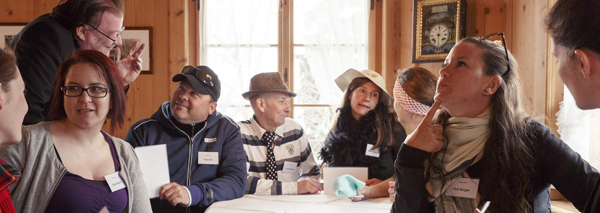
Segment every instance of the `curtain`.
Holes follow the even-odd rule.
[[[564,99],[560,104],[560,109],[557,113],[557,119],[558,131],[562,140],[577,152],[593,166],[600,169],[600,110],[582,110],[578,108],[572,95],[566,86],[564,88]]]

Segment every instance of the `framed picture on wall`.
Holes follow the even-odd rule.
[[[413,20],[413,46],[412,63],[437,62],[443,61],[454,45],[465,35],[466,7],[464,0],[415,0],[413,9],[414,13]]]
[[[121,53],[121,58],[125,57],[126,55],[132,47],[133,43],[138,40],[138,48],[143,42],[146,46],[144,50],[141,55],[142,59],[142,71],[140,74],[153,74],[153,50],[152,27],[126,27],[121,36],[123,44],[119,46]],[[116,51],[116,47],[109,54],[110,58],[114,58]]]
[[[18,34],[24,27],[27,23],[1,23],[0,26],[0,49],[5,49],[12,40],[16,34]]]

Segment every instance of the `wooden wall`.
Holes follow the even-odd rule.
[[[519,63],[526,105],[534,115],[542,116],[539,120],[553,126],[556,120],[554,115],[558,109],[558,102],[562,100],[562,83],[556,74],[556,62],[550,53],[551,43],[544,29],[543,20],[554,0],[467,0],[467,36],[480,36],[495,32],[505,32],[509,50],[513,53]],[[154,73],[140,76],[132,85],[128,94],[127,116],[124,129],[114,133],[118,137],[125,137],[129,127],[138,120],[148,117],[154,113],[162,102],[169,100],[175,86],[170,77],[181,71],[182,66],[198,63],[198,15],[195,2],[187,0],[125,0],[125,26],[153,26],[153,40],[152,49],[153,53]],[[411,64],[413,0],[377,0],[370,16],[370,33],[369,68],[382,73],[391,92],[395,78],[395,70],[413,66],[425,67],[437,75],[442,63],[431,63]],[[0,23],[29,22],[38,16],[51,11],[60,0],[0,0]],[[542,117],[547,115],[548,121]]]
[[[196,35],[197,15],[195,3],[187,0],[125,0],[125,9],[124,26],[153,26],[153,44],[150,44],[153,52],[153,74],[140,75],[136,81],[132,83],[127,96],[127,117],[123,129],[113,134],[118,137],[124,138],[130,126],[139,120],[151,116],[163,102],[169,100],[176,86],[171,80],[173,75],[180,72],[185,65],[197,63]],[[28,22],[43,14],[48,13],[57,5],[60,0],[0,0],[0,23]],[[105,126],[105,130],[110,129]]]
[[[466,0],[467,9],[466,22],[466,36],[481,36],[497,32],[505,32],[508,48],[513,54],[519,64],[524,96],[524,104],[531,114],[555,129],[556,118],[555,114],[558,110],[558,102],[562,100],[562,83],[556,73],[556,61],[551,54],[551,41],[545,30],[544,19],[555,0]],[[370,68],[382,72],[386,80],[388,91],[392,90],[395,79],[395,71],[401,68],[416,66],[427,68],[437,76],[442,63],[425,63],[415,64],[411,63],[412,52],[413,0],[385,0],[376,2],[376,6],[382,10],[375,10],[376,15],[370,19],[378,18],[382,20],[383,29],[377,31],[376,38],[382,40],[382,44],[375,49],[370,55],[374,62],[370,64]]]

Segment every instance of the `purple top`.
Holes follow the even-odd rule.
[[[57,187],[46,208],[46,213],[59,212],[99,212],[105,205],[110,212],[123,212],[127,206],[128,200],[127,192],[125,187],[112,193],[106,181],[89,180],[67,171]],[[103,132],[102,133],[108,142],[112,153],[112,157],[115,165],[116,171],[120,171],[120,165],[113,142],[107,134]],[[62,161],[56,152],[59,159]]]

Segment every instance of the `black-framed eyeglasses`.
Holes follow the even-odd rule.
[[[505,51],[505,55],[508,65],[507,71],[502,75],[505,75],[510,72],[510,65],[511,65],[510,61],[506,44],[505,36],[503,32],[498,32],[500,33],[494,33],[484,36],[480,37],[481,40],[485,40],[498,35],[501,35],[502,39],[502,43]]]
[[[101,87],[92,87],[84,88],[77,86],[64,86],[60,88],[62,89],[61,90],[65,96],[70,97],[78,97],[82,95],[84,90],[90,97],[97,98],[103,98],[107,96],[107,95],[110,91],[110,89]]]
[[[117,38],[113,38],[107,35],[103,32],[101,31],[97,28],[91,25],[87,25],[91,27],[96,31],[99,32],[99,33],[110,40],[114,43],[116,43]],[[122,33],[124,31],[125,27],[123,26],[119,32],[117,33],[117,37],[119,37]]]
[[[213,87],[214,85],[212,78],[209,74],[204,71],[192,66],[187,66],[183,68],[182,74],[186,74],[193,75],[198,78],[198,80],[208,86]]]

